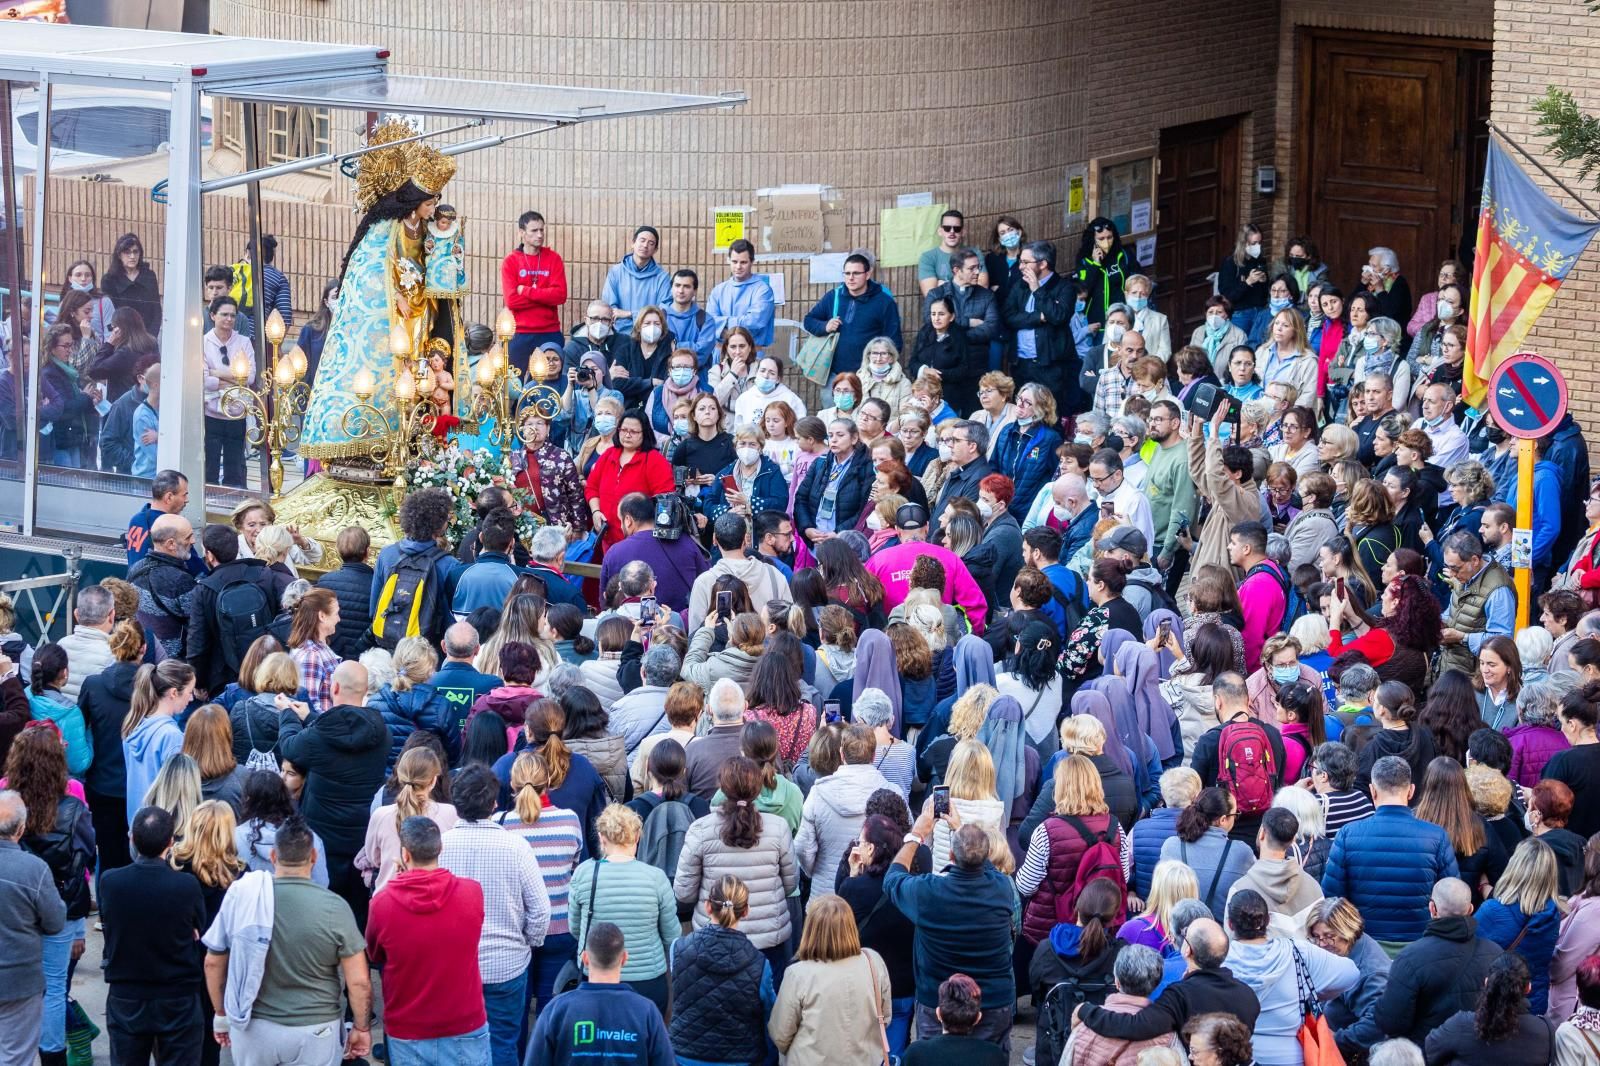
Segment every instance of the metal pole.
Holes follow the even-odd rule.
[[[343,153],[326,153],[261,168],[249,167],[244,172],[204,182],[201,187],[202,192],[210,193],[278,176],[300,172],[358,157],[381,147],[390,147],[426,138],[482,126],[485,122],[482,118],[387,143],[380,146],[369,146]],[[249,108],[252,102],[240,100],[241,106]]]
[[[1492,122],[1487,122],[1486,126],[1532,164],[1546,177],[1592,215],[1600,217],[1600,212],[1590,205],[1547,167],[1504,131]]]
[[[37,484],[41,443],[38,410],[41,372],[40,356],[44,291],[44,250],[49,168],[51,159],[51,130],[53,88],[48,74],[41,74],[39,84],[39,105],[36,128],[44,133],[38,140],[35,174],[33,236],[30,260],[32,307],[27,374],[27,424],[23,473],[24,483],[22,534],[33,536],[37,519]]]
[[[20,354],[24,318],[22,313],[21,268],[23,249],[21,233],[16,224],[18,206],[13,200],[16,187],[15,174],[13,128],[13,95],[16,83],[0,80],[0,190],[4,190],[5,216],[0,222],[0,261],[5,268],[0,281],[7,291],[6,306],[0,308],[0,321],[9,318],[13,329],[11,358],[15,360]],[[25,425],[25,397],[22,390],[15,390],[14,425]]]
[[[1516,508],[1516,530],[1530,530],[1532,526],[1532,515],[1534,486],[1535,442],[1530,439],[1519,439],[1517,452],[1518,466],[1518,478]],[[1531,612],[1531,558],[1528,566],[1519,566],[1514,569],[1514,581],[1517,598],[1516,630],[1520,631],[1528,626]]]
[[[265,321],[266,309],[263,305],[262,275],[264,266],[261,249],[262,211],[259,180],[252,180],[247,185],[248,242],[251,267],[251,300],[253,311],[252,345],[258,387],[265,367]],[[259,153],[256,105],[250,101],[242,101],[246,171],[254,171],[259,163]],[[259,455],[260,479],[264,496],[269,495],[268,484],[271,448],[263,447]],[[266,413],[269,421],[273,414],[269,408]]]

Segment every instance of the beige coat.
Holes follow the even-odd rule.
[[[1201,532],[1193,560],[1193,569],[1209,564],[1230,568],[1227,550],[1228,532],[1235,524],[1248,521],[1261,521],[1261,502],[1255,481],[1249,478],[1235,482],[1222,462],[1222,443],[1203,441],[1199,426],[1195,426],[1189,439],[1190,472],[1200,494],[1212,501],[1214,505]]]
[[[892,1013],[890,984],[886,965],[876,951],[866,947],[859,956],[832,962],[796,961],[788,965],[768,1025],[769,1035],[785,1057],[786,1066],[839,1066],[882,1062],[884,1051],[881,1017],[885,1022]],[[876,993],[876,1011],[871,996]]]

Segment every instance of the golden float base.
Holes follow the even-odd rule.
[[[287,493],[272,500],[279,524],[296,524],[303,534],[321,543],[324,553],[321,567],[311,568],[318,574],[338,567],[340,559],[335,546],[339,532],[352,525],[363,527],[371,539],[371,558],[385,546],[400,539],[393,480],[359,480],[318,473]],[[308,574],[308,567],[300,566],[301,574]]]

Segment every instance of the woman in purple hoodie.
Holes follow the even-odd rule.
[[[1529,683],[1519,692],[1516,701],[1518,722],[1505,732],[1512,748],[1512,760],[1508,775],[1515,784],[1530,788],[1537,785],[1547,762],[1558,752],[1568,748],[1570,744],[1560,729],[1558,715],[1562,694],[1552,682],[1542,680]]]

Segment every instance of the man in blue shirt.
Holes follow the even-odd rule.
[[[665,305],[673,288],[669,273],[655,260],[660,238],[655,226],[643,225],[635,229],[631,251],[609,269],[600,299],[615,310],[615,328],[619,333],[631,334],[633,318],[646,307]]]
[[[509,552],[515,537],[515,518],[508,509],[496,509],[485,518],[478,528],[480,548],[475,561],[459,572],[450,608],[457,617],[464,618],[480,606],[501,607],[522,571],[513,564]]]
[[[775,315],[775,305],[770,285],[766,278],[753,273],[755,248],[749,240],[739,239],[729,245],[728,260],[731,277],[713,288],[706,309],[714,324],[719,338],[733,326],[742,326],[749,330],[759,351],[772,344]]]
[[[1062,536],[1060,531],[1049,526],[1039,526],[1024,534],[1022,552],[1024,566],[1037,568],[1047,577],[1058,594],[1042,607],[1041,611],[1055,624],[1065,640],[1069,634],[1067,613],[1062,600],[1077,604],[1077,621],[1088,608],[1086,587],[1082,579],[1068,567],[1060,563]]]
[[[710,314],[696,303],[699,280],[695,270],[681,269],[672,275],[669,303],[663,308],[677,347],[694,350],[702,376],[702,386],[705,386],[705,373],[711,364],[719,337],[719,329]]]
[[[627,959],[623,931],[614,923],[601,921],[591,924],[581,959],[588,977],[574,990],[556,996],[541,1012],[528,1042],[524,1066],[554,1066],[583,1060],[644,1066],[674,1066],[675,1060],[668,1034],[657,1006],[622,982],[621,970]]]
[[[180,514],[187,505],[189,496],[188,480],[184,474],[175,470],[158,471],[152,481],[151,491],[152,499],[141,510],[131,517],[124,537],[129,569],[148,554],[151,548],[150,527],[162,514]],[[207,573],[204,561],[192,546],[186,565],[188,571],[198,576]]]
[[[806,331],[814,336],[836,333],[839,338],[833,356],[831,373],[854,372],[860,369],[867,342],[879,337],[900,338],[901,323],[897,304],[884,287],[872,279],[872,263],[864,253],[853,253],[846,258],[843,269],[844,283],[824,295],[804,318]]]

